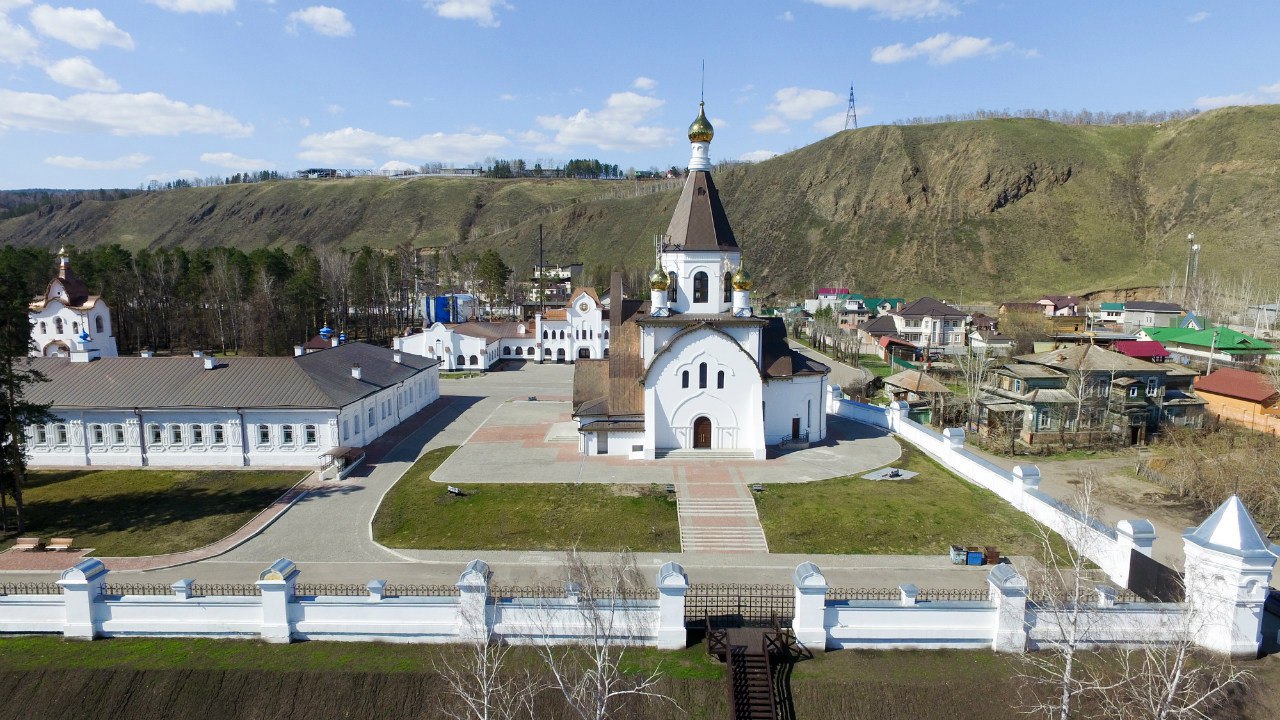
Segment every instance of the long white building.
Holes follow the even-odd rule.
[[[217,358],[200,354],[184,357],[39,357],[30,362],[50,380],[28,386],[26,395],[31,401],[50,405],[56,421],[26,429],[31,466],[121,466],[190,467],[225,466],[318,468],[338,451],[366,446],[439,397],[438,361],[360,343],[351,343],[293,357],[251,357]]]
[[[782,319],[756,317],[750,304],[751,278],[742,267],[740,249],[711,177],[708,151],[714,130],[702,111],[688,131],[692,149],[689,172],[650,277],[650,298],[647,304],[622,300],[621,280],[616,274],[611,292],[610,323],[614,350],[607,359],[578,359],[574,379],[574,416],[579,420],[582,452],[650,459],[675,451],[713,451],[721,455],[765,459],[768,446],[821,441],[826,435],[825,394],[829,368],[789,348]]]

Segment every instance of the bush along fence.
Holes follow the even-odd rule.
[[[593,592],[571,582],[563,588],[494,588],[490,566],[480,559],[468,563],[453,586],[393,586],[380,579],[357,585],[308,586],[299,583],[300,569],[284,558],[262,571],[256,584],[205,586],[184,579],[169,585],[119,585],[108,582],[108,569],[91,557],[64,571],[56,585],[0,585],[0,633],[50,633],[78,639],[127,636],[253,638],[282,643],[298,640],[368,640],[428,643],[492,641],[514,644],[628,644],[680,650],[690,641],[686,628],[704,628],[723,607],[698,612],[701,586],[691,585],[682,565],[669,561],[658,570],[656,587],[616,594]],[[1249,517],[1229,501],[1204,524],[1186,534],[1187,561],[1198,570],[1187,574],[1185,602],[1143,602],[1108,585],[1087,588],[1091,595],[1071,601],[1031,594],[1028,581],[1009,564],[996,565],[988,574],[986,591],[921,589],[908,583],[893,589],[831,589],[818,565],[806,561],[795,568],[792,588],[770,586],[768,594],[791,593],[785,617],[772,617],[809,649],[991,649],[1002,652],[1023,652],[1069,640],[1077,645],[1138,645],[1182,642],[1234,655],[1256,655],[1262,640],[1262,608],[1274,559],[1266,549],[1233,547],[1231,535]],[[740,606],[729,613],[743,618]],[[752,587],[742,586],[746,601]]]

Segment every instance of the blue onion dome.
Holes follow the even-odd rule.
[[[347,340],[347,335],[345,332],[341,332],[338,337],[339,337],[339,342],[344,344]]]
[[[740,266],[730,279],[735,290],[741,290],[748,291],[752,289],[753,285],[753,280],[750,274],[746,271],[744,267]]]
[[[649,277],[649,282],[652,290],[666,291],[670,285],[670,276],[659,267],[655,267]]]
[[[714,129],[705,114],[704,103],[700,101],[700,110],[698,116],[689,127],[688,135],[690,142],[710,142],[714,135]]]
[[[324,339],[329,339],[334,333],[333,329],[329,327],[326,323],[319,331],[319,335]]]

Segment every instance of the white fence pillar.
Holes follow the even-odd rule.
[[[900,432],[902,428],[909,416],[910,406],[907,402],[901,401],[892,401],[889,406],[888,418],[889,424],[889,429],[895,432]]]
[[[1116,536],[1115,551],[1116,555],[1115,572],[1112,576],[1113,581],[1128,589],[1130,580],[1131,558],[1134,551],[1151,558],[1156,535],[1153,524],[1144,519],[1120,520],[1116,526]]]
[[[824,650],[826,646],[826,595],[829,587],[826,579],[817,565],[811,562],[805,562],[798,565],[793,575],[795,588],[793,628],[797,642],[812,650],[816,649]]]
[[[488,597],[492,571],[487,562],[475,558],[467,564],[455,585],[460,594],[456,624],[456,632],[460,639],[471,641],[483,641],[489,638],[491,631],[491,623],[488,611]]]
[[[992,645],[992,649],[997,652],[1025,652],[1027,641],[1026,609],[1028,586],[1026,579],[1019,575],[1012,565],[1001,564],[995,566],[988,575],[989,599],[995,607],[995,624]]]
[[[63,589],[63,600],[65,612],[64,637],[77,639],[92,640],[96,634],[94,607],[102,591],[108,571],[106,567],[99,559],[87,558],[64,571],[57,582]]]
[[[685,625],[685,598],[689,585],[688,577],[681,565],[674,562],[666,562],[659,570],[657,578],[657,586],[659,593],[659,606],[657,636],[657,645],[659,649],[683,649],[687,643],[687,633]]]
[[[289,614],[289,605],[293,600],[297,577],[300,571],[292,561],[282,557],[260,573],[260,577],[256,584],[260,591],[262,608],[262,617],[261,637],[269,643],[289,643],[291,639],[291,630]]]
[[[1013,484],[1013,495],[1012,502],[1016,508],[1025,512],[1025,497],[1026,493],[1037,490],[1041,479],[1040,472],[1036,465],[1023,465],[1019,464],[1014,467],[1011,472]]]
[[[942,433],[944,438],[945,444],[950,450],[959,450],[964,448],[965,444],[965,431],[961,428],[945,428]]]

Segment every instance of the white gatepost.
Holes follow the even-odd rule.
[[[297,577],[301,573],[294,562],[286,558],[280,558],[260,573],[260,577],[256,584],[261,595],[262,616],[261,638],[270,643],[289,643],[291,639],[291,628],[289,614],[289,605],[293,600]]]
[[[1006,652],[1019,653],[1025,652],[1027,641],[1027,614],[1026,610],[1028,589],[1028,582],[1010,564],[998,564],[990,571],[987,578],[989,587],[989,599],[995,608],[994,630],[992,644],[992,649],[997,652]]]
[[[1186,601],[1191,611],[1197,644],[1214,651],[1235,656],[1255,657],[1262,642],[1262,619],[1272,573],[1280,548],[1270,544],[1251,517],[1238,497],[1233,495],[1197,528],[1190,529],[1184,534],[1185,574],[1184,582]]]
[[[1145,519],[1120,520],[1116,525],[1116,536],[1115,551],[1117,558],[1111,580],[1127,589],[1130,585],[1130,573],[1132,565],[1132,553],[1136,552],[1149,558],[1152,557],[1154,543],[1156,536],[1153,524]]]
[[[1013,483],[1013,490],[1014,496],[1010,499],[1016,509],[1026,512],[1025,496],[1029,492],[1037,490],[1041,479],[1040,471],[1036,465],[1019,465],[1014,466],[1011,472]]]
[[[910,406],[906,401],[892,401],[889,406],[888,418],[889,424],[888,429],[894,432],[900,432],[909,416]]]
[[[963,449],[965,445],[965,431],[961,428],[945,428],[942,433],[946,447],[953,451]]]
[[[807,561],[798,565],[793,574],[795,590],[794,603],[794,615],[792,626],[797,642],[811,650],[825,650],[827,637],[826,622],[826,596],[829,588],[826,578],[816,564]]]
[[[659,606],[657,636],[657,648],[662,649],[682,650],[687,645],[687,633],[685,625],[685,610],[686,596],[689,586],[689,580],[682,565],[675,562],[667,562],[660,567],[657,577],[657,587],[659,592],[658,605]]]
[[[92,640],[97,635],[94,614],[94,606],[103,589],[108,571],[105,565],[97,558],[86,558],[73,566],[63,571],[57,583],[63,588],[63,601],[65,612],[65,618],[63,632],[65,638]]]
[[[460,639],[471,641],[485,641],[490,637],[491,626],[488,609],[489,586],[493,572],[487,562],[475,558],[466,565],[455,586],[459,590],[458,611],[456,621],[456,633]]]

